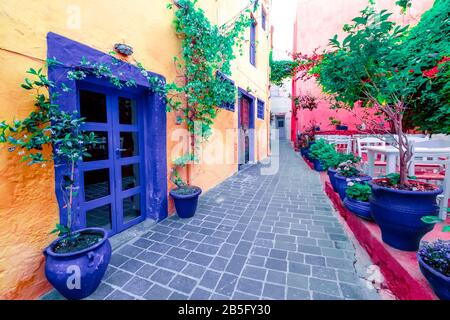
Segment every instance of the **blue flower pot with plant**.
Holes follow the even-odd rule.
[[[369,176],[361,174],[349,177],[344,176],[339,173],[336,173],[335,178],[336,188],[341,200],[344,200],[346,196],[346,190],[348,186],[348,183],[361,183],[370,181],[373,178]]]
[[[90,296],[99,286],[108,266],[111,256],[112,249],[108,237],[107,231],[101,228],[87,228],[72,233],[70,236],[66,235],[55,240],[44,250],[44,255],[46,259],[45,268],[45,274],[48,280],[55,288],[60,293],[66,298],[72,300],[79,300]]]
[[[410,180],[408,186],[403,186],[393,182],[388,178],[381,178],[369,182],[372,189],[372,195],[370,199],[370,203],[373,217],[379,226],[382,234],[383,241],[389,245],[397,249],[407,251],[417,251],[421,238],[427,233],[433,229],[433,226],[421,221],[424,216],[437,216],[439,209],[436,198],[443,191],[440,188],[426,183]]]
[[[424,242],[417,254],[417,258],[421,272],[427,280],[435,293],[441,300],[450,300],[450,241],[436,240],[438,241],[430,243],[428,242]]]
[[[314,169],[319,172],[321,172],[325,171],[325,169],[322,165],[320,160],[318,159],[314,159],[313,161]]]
[[[370,206],[369,199],[371,195],[371,190],[370,186],[366,183],[356,183],[350,182],[346,190],[346,196],[343,203],[347,209],[356,215],[362,218],[371,221],[372,219]]]
[[[201,188],[193,186],[185,186],[183,187],[179,187],[170,191],[170,195],[174,201],[176,211],[179,217],[184,219],[193,217],[196,211],[199,197],[202,192]]]

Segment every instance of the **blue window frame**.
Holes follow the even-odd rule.
[[[257,101],[257,117],[260,119],[264,120],[265,106],[265,102],[259,99]]]
[[[265,30],[266,30],[266,13],[264,9],[262,7],[262,29]]]
[[[256,22],[254,21],[251,26],[250,29],[250,63],[254,66],[256,66]]]
[[[219,71],[216,72],[216,77],[222,81],[232,85],[234,89],[235,88],[235,82],[228,77],[226,75]],[[236,104],[235,100],[233,103],[224,103],[218,107],[233,112],[235,111],[235,102]]]

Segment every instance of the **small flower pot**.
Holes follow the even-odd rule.
[[[436,197],[442,192],[442,189],[436,187],[435,191],[416,191],[400,190],[379,186],[376,182],[383,179],[378,179],[368,182],[372,189],[372,194],[370,202],[373,218],[380,227],[383,241],[387,244],[397,249],[405,251],[418,251],[420,240],[424,235],[433,229],[433,225],[422,222],[421,218],[425,216],[438,215],[439,208],[436,201]]]
[[[336,181],[335,176],[337,172],[336,169],[332,168],[328,168],[327,174],[328,174],[329,179],[334,191],[336,192],[337,191],[336,186]]]
[[[177,214],[181,218],[185,219],[190,218],[194,216],[196,211],[199,197],[202,192],[201,188],[193,186],[189,186],[186,190],[186,192],[181,191],[183,188],[174,189],[170,191],[170,196],[173,198]]]
[[[342,201],[346,198],[346,190],[348,186],[348,182],[361,183],[368,181],[372,179],[370,176],[366,175],[351,177],[348,178],[339,174],[340,173],[336,173],[335,175],[335,179],[336,189]]]
[[[305,156],[307,153],[309,149],[305,147],[306,148],[300,148],[300,152],[302,156]]]
[[[321,160],[315,159],[313,159],[314,169],[319,172],[321,172],[325,171],[325,170],[322,165],[320,161]]]
[[[435,293],[441,300],[450,300],[450,277],[445,276],[431,267],[425,263],[419,254],[417,254],[417,258],[421,272],[427,280]]]
[[[348,126],[344,125],[336,125],[336,130],[343,131],[344,131],[348,130]]]
[[[46,259],[45,266],[45,274],[48,280],[55,288],[60,293],[66,298],[72,300],[79,300],[87,297],[93,293],[99,286],[107,268],[111,257],[111,247],[106,230],[99,228],[85,228],[74,233],[77,234],[94,234],[102,237],[100,241],[89,247],[78,251],[67,253],[56,253],[53,248],[64,238],[59,238],[52,242],[44,251],[44,255]]]
[[[349,211],[353,213],[359,217],[369,221],[373,220],[371,213],[370,207],[370,203],[368,202],[359,201],[348,197],[346,197],[343,202],[345,206]]]

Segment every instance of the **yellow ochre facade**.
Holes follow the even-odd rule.
[[[0,120],[22,119],[34,109],[34,97],[20,87],[26,72],[31,67],[37,69],[44,66],[47,56],[47,33],[52,32],[105,53],[112,52],[115,43],[125,43],[133,47],[134,55],[127,60],[132,63],[134,58],[142,63],[146,69],[161,75],[171,82],[177,75],[173,60],[181,52],[181,40],[176,36],[172,22],[174,17],[173,12],[166,7],[170,0],[135,0],[131,1],[113,0],[63,0],[31,1],[2,0],[0,4],[0,87]],[[17,153],[8,152],[8,145],[0,144],[0,299],[36,299],[51,288],[45,278],[43,250],[56,236],[49,234],[59,220],[58,208],[55,194],[55,178],[53,165],[39,166],[28,166],[21,163]],[[269,152],[269,128],[270,116],[269,93],[270,12],[271,0],[264,0],[253,14],[256,24],[256,67],[249,62],[249,41],[245,42],[242,57],[237,52],[237,59],[232,62],[232,79],[237,86],[264,102],[264,121],[256,116],[256,103],[254,104],[255,124],[255,137],[252,141],[254,153],[253,161],[257,162],[267,157]],[[203,146],[204,161],[190,169],[189,176],[190,183],[201,187],[204,192],[218,184],[238,171],[238,97],[236,97],[235,112],[221,109],[213,127],[213,135]],[[199,0],[197,5],[204,10],[211,23],[221,25],[233,19],[249,4],[245,0]],[[160,155],[167,158],[168,179],[173,160],[179,150],[180,137],[177,130],[184,127],[177,124],[175,113],[167,113],[167,155]],[[262,11],[266,12],[266,28],[262,28]],[[174,213],[173,205],[169,199],[169,215]],[[250,38],[250,30],[245,31],[246,40]],[[168,190],[174,186],[169,183]]]

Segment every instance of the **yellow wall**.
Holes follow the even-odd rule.
[[[66,0],[30,1],[4,0],[0,3],[0,93],[1,101],[0,107],[0,120],[25,117],[33,108],[33,97],[19,87],[29,67],[39,68],[43,66],[46,55],[46,34],[51,31],[108,53],[116,42],[125,42],[134,48],[134,57],[143,63],[147,69],[163,75],[171,82],[176,75],[172,57],[180,53],[180,41],[175,35],[172,25],[173,13],[165,8],[169,0],[133,0],[132,4],[121,0]],[[0,146],[0,299],[34,299],[50,288],[44,277],[42,251],[54,237],[48,234],[58,219],[58,211],[55,198],[53,167],[28,167],[18,162],[18,157],[8,151],[7,146]],[[248,49],[233,64],[232,77],[241,88],[251,88],[252,94],[266,102],[265,120],[256,120],[257,131],[269,126],[268,76],[269,32],[269,14],[265,33],[260,26],[261,14],[259,10],[254,16],[259,23],[258,28],[257,69],[249,64]],[[226,147],[235,161],[229,164],[197,164],[192,173],[191,182],[201,187],[206,191],[237,171],[237,141],[235,135]],[[245,5],[246,1],[236,0],[200,0],[199,4],[213,23],[223,23],[236,15]],[[213,149],[220,150],[221,136],[226,137],[226,129],[237,128],[237,106],[235,112],[221,111],[214,126],[217,131],[205,146],[205,153],[211,154]],[[172,132],[182,127],[175,124],[175,115],[169,112],[167,120],[168,135],[167,142],[168,151],[167,160],[170,169],[172,150],[179,143],[171,139]],[[257,161],[267,156],[268,142],[266,138],[256,142],[255,150],[258,154]],[[270,0],[262,1],[268,13]]]

